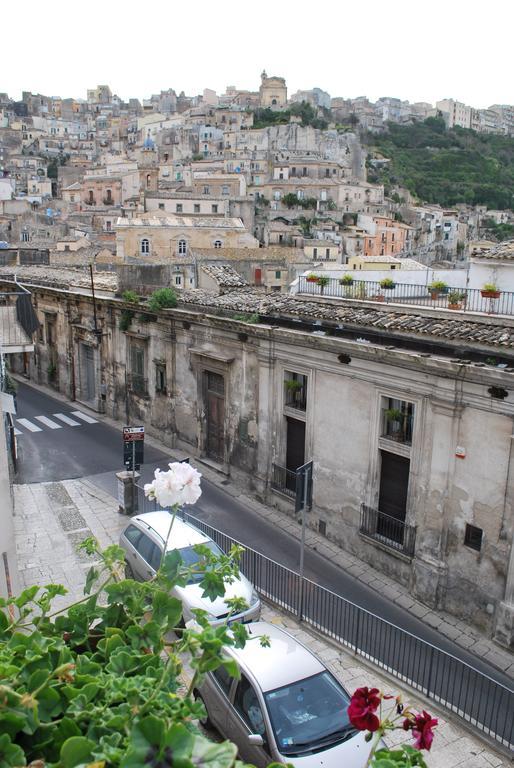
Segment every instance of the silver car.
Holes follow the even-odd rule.
[[[171,521],[171,515],[166,511],[157,511],[134,516],[121,534],[119,543],[126,553],[126,573],[128,577],[143,581],[148,580],[154,576],[160,564]],[[202,609],[208,612],[212,624],[218,624],[227,618],[230,610],[226,602],[227,598],[240,597],[246,601],[248,608],[241,613],[230,617],[231,620],[246,621],[253,621],[259,618],[261,609],[260,598],[250,582],[241,574],[230,583],[225,582],[225,595],[214,600],[202,596],[203,590],[200,585],[201,575],[194,575],[185,587],[174,587],[173,594],[183,602],[183,623],[193,620],[193,609]],[[200,544],[207,546],[216,555],[223,554],[215,542],[197,528],[176,517],[168,541],[168,551],[178,550],[185,564],[191,566],[201,558],[194,550],[194,546]]]
[[[287,632],[265,621],[246,625],[251,637],[243,649],[227,648],[226,655],[236,661],[241,673],[239,680],[230,677],[223,666],[208,674],[196,694],[204,703],[210,721],[224,737],[235,743],[243,760],[260,768],[264,768],[272,761],[291,764],[299,768],[364,768],[371,747],[365,740],[365,733],[357,731],[349,722],[347,712],[350,696],[317,657]],[[267,634],[271,643],[270,647],[261,647],[258,637]]]

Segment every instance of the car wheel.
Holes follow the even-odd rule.
[[[207,714],[204,718],[199,718],[199,721],[202,726],[207,729],[211,729],[215,727]],[[205,703],[203,699],[196,689],[193,694],[195,701],[201,702],[203,704],[206,711],[207,712],[207,707],[206,709]]]
[[[125,562],[125,578],[135,580],[135,576],[133,571],[129,563]]]

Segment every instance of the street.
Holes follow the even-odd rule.
[[[122,431],[102,422],[102,417],[81,406],[54,398],[24,383],[18,386],[16,426],[17,431],[19,463],[17,483],[34,483],[84,477],[116,497],[116,472],[122,469]],[[475,667],[503,685],[511,686],[512,680],[484,660],[467,651],[401,607],[308,547],[305,556],[305,574],[307,578]],[[299,562],[299,544],[297,539],[274,525],[208,480],[202,479],[202,497],[191,512],[198,518],[296,572]],[[169,455],[145,445],[145,463],[141,471],[141,482],[148,482],[157,466],[165,468]]]

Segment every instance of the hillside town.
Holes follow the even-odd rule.
[[[514,105],[496,104],[481,110],[447,97],[433,104],[384,97],[378,99],[333,97],[319,87],[289,93],[286,77],[261,71],[251,92],[229,84],[222,95],[208,88],[194,97],[170,88],[146,99],[121,99],[105,84],[69,99],[23,91],[20,101],[0,92],[0,380],[4,410],[1,429],[0,494],[6,501],[0,533],[0,597],[46,578],[36,559],[37,540],[24,537],[30,513],[45,533],[49,568],[54,538],[71,535],[76,546],[85,530],[112,544],[131,514],[147,511],[135,452],[111,467],[110,441],[115,429],[139,429],[156,453],[151,471],[165,454],[196,465],[212,485],[210,502],[216,511],[226,503],[233,517],[223,535],[241,542],[240,528],[258,531],[247,510],[262,519],[260,589],[262,598],[288,612],[295,567],[285,551],[301,529],[301,596],[297,615],[339,643],[330,608],[312,607],[326,575],[325,601],[336,595],[329,569],[339,567],[388,603],[383,613],[347,588],[347,605],[362,607],[354,639],[344,638],[348,653],[359,654],[465,720],[499,749],[512,749],[514,643],[514,191],[496,207],[465,197],[451,205],[417,194],[404,181],[380,140],[396,127],[427,128],[465,143],[495,137],[514,142]],[[361,628],[378,615],[406,643],[426,631],[412,657],[424,659],[422,673],[403,655],[380,656]],[[476,704],[475,659],[503,713],[499,723]],[[436,658],[434,690],[429,685],[438,634],[446,657],[460,663],[451,693],[441,688],[452,676]],[[73,592],[83,583],[84,567],[69,554],[61,576]],[[327,568],[316,582],[314,559],[304,587],[305,537]],[[269,564],[284,566],[284,592],[275,592]],[[12,479],[29,511],[12,516]],[[76,435],[92,434],[83,451]],[[222,525],[210,510],[203,523]],[[55,501],[59,510],[57,527],[49,509]],[[478,195],[495,200],[485,182]],[[439,765],[461,766],[441,756]]]

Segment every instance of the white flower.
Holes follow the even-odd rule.
[[[201,494],[200,481],[201,474],[187,463],[177,462],[169,463],[170,470],[163,472],[159,468],[155,470],[153,483],[145,484],[144,491],[146,496],[156,500],[160,506],[165,507],[169,506],[173,507],[196,503]]]

